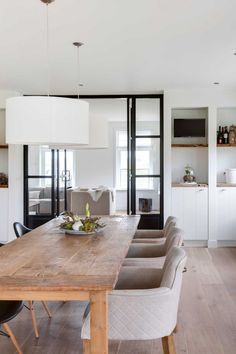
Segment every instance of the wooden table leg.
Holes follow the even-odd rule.
[[[95,291],[90,293],[90,303],[91,309],[90,314],[91,318],[90,327],[91,338],[90,345],[91,346],[90,350],[91,354],[108,354],[108,296],[106,291]]]

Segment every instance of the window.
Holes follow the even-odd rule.
[[[117,131],[116,134],[116,189],[127,189],[127,131]],[[151,138],[140,138],[136,140],[136,175],[149,175],[153,173],[154,149]],[[136,189],[153,189],[153,179],[144,177],[142,178],[136,178]],[[138,135],[147,135],[152,133],[148,131],[140,131]]]
[[[59,169],[60,183],[60,187],[64,187],[64,178],[66,177],[68,182],[68,186],[72,181],[73,179],[74,167],[74,156],[73,151],[67,151],[66,154],[66,159],[67,171],[65,174],[64,165],[64,150],[60,150],[59,153]],[[52,157],[51,150],[43,148],[41,148],[40,151],[40,169],[41,175],[51,175],[51,161]]]

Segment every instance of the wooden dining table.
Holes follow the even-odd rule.
[[[72,301],[77,300],[90,301],[91,314],[90,331],[91,338],[90,343],[90,354],[108,354],[108,293],[115,287],[120,269],[139,222],[139,216],[124,216],[122,217],[101,217],[106,226],[101,232],[89,235],[68,235],[60,231],[59,225],[62,221],[58,218],[50,221],[18,239],[11,242],[0,248],[0,300],[11,300]]]

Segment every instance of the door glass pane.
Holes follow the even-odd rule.
[[[160,139],[158,138],[136,138],[136,175],[159,175],[160,173]]]
[[[35,178],[31,179],[31,177],[28,181],[29,187],[29,201],[28,199],[29,207],[29,215],[34,215],[51,214],[51,201],[52,197],[51,188],[51,179],[49,178]]]
[[[50,149],[48,147],[44,146],[38,146],[30,145],[28,148],[28,157],[29,155],[28,162],[28,166],[29,170],[28,174],[32,176],[33,174],[34,176],[45,175],[49,176],[52,174],[51,165],[52,154]]]
[[[76,151],[76,163],[75,168],[77,176],[76,175],[75,185],[84,188],[97,188],[100,186],[110,189],[115,190],[114,197],[112,200],[110,209],[112,213],[123,214],[127,212],[127,99],[117,98],[112,98],[108,99],[85,99],[89,102],[90,120],[95,120],[101,123],[101,128],[105,122],[108,128],[108,148],[102,149],[86,149]],[[100,200],[96,203],[99,204]]]
[[[137,214],[144,213],[160,213],[160,178],[144,177],[137,177],[136,180],[136,212]]]
[[[136,135],[159,135],[160,133],[160,100],[157,98],[144,98],[142,99],[136,99]]]

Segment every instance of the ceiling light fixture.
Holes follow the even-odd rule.
[[[50,83],[49,46],[48,13],[48,5],[55,0],[39,0],[47,5],[47,39],[46,43],[47,47],[48,81],[48,96],[25,96],[9,98],[6,104],[6,142],[9,144],[34,144],[43,145],[60,144],[61,146],[74,145],[81,145],[88,144],[89,140],[89,107],[88,102],[77,99],[72,99],[60,97],[54,97],[50,96]]]
[[[108,121],[102,116],[93,115],[91,111],[91,113],[89,116],[89,144],[87,145],[79,145],[75,146],[72,144],[67,146],[67,149],[71,150],[90,149],[104,149],[109,147],[108,130]],[[73,42],[73,46],[75,46],[77,50],[77,92],[78,100],[80,95],[79,88],[84,85],[81,85],[79,79],[80,75],[79,54],[80,47],[84,44],[80,42]],[[52,145],[51,143],[50,147],[56,149],[54,148],[59,149],[62,147],[59,145]],[[93,103],[92,106],[93,108]]]

